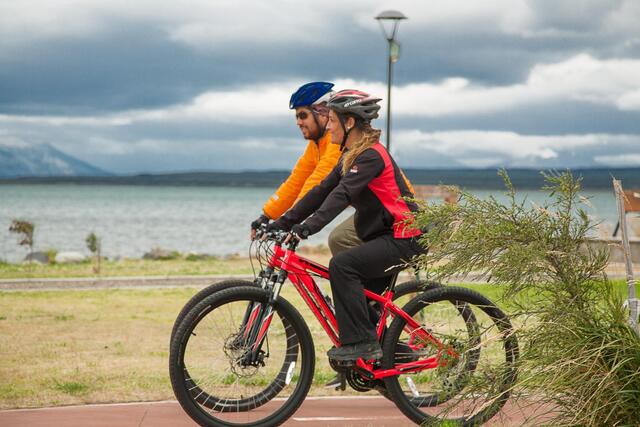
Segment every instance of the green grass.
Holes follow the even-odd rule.
[[[118,260],[102,260],[100,276],[104,277],[117,276],[157,276],[249,274],[253,272],[249,259],[244,256],[237,256],[223,257],[191,255],[183,256],[179,254],[176,259],[152,260],[125,258]],[[0,279],[33,278],[69,278],[96,277],[93,261],[89,259],[84,262],[75,264],[42,264],[8,263],[0,259]],[[330,256],[328,248],[322,244],[318,246],[303,246],[297,251],[303,256],[307,256],[321,263],[328,263]]]
[[[81,395],[85,393],[89,388],[89,386],[83,383],[75,382],[59,382],[58,380],[54,380],[53,384],[53,388],[62,392],[71,395]]]
[[[216,258],[204,260],[196,260],[178,259],[157,261],[153,260],[131,259],[124,259],[116,261],[103,261],[101,265],[101,277],[123,276],[169,276],[192,275],[241,274],[248,274],[252,272],[249,259],[237,257],[228,259]],[[74,264],[24,264],[0,263],[0,279],[35,278],[47,278],[96,277],[93,263],[89,262]]]
[[[169,338],[175,317],[186,302],[198,289],[175,289],[121,290],[119,289],[82,291],[78,290],[58,291],[0,292],[0,339],[0,408],[35,407],[102,402],[119,402],[173,399],[168,374]],[[331,345],[320,325],[312,316],[291,285],[283,292],[303,313],[315,338],[317,360],[315,378],[321,383],[312,393],[327,394],[321,385],[335,375],[326,362],[325,353]]]
[[[169,339],[174,319],[184,304],[198,289],[127,289],[8,292],[0,292],[0,408],[33,407],[100,402],[118,402],[173,399],[173,394],[169,382],[167,366]],[[328,365],[325,354],[331,344],[319,323],[313,317],[291,285],[283,288],[283,296],[291,301],[302,313],[308,324],[315,341],[316,355],[316,369],[312,394],[332,394],[321,386],[335,375]],[[499,286],[484,284],[466,285],[496,301],[500,300],[502,290]],[[620,292],[626,292],[626,286],[623,281],[617,281]]]

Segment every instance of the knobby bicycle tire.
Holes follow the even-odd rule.
[[[180,311],[174,322],[169,343],[170,345],[180,324],[189,311],[204,299],[217,292],[234,287],[247,286],[257,286],[254,282],[238,279],[229,279],[214,283],[204,288],[190,298]],[[201,388],[197,387],[191,390],[192,396],[201,403],[206,402],[211,404],[217,400]],[[265,399],[260,401],[266,402],[275,397],[281,391],[276,384],[272,384],[268,389],[270,391],[269,395],[265,395]],[[242,405],[237,408],[244,408],[251,409],[248,405]],[[188,377],[188,371],[184,373]]]
[[[172,329],[170,343],[174,336],[179,324],[189,311],[205,298],[219,291],[234,287],[245,286],[257,286],[254,282],[246,280],[236,279],[228,279],[207,286],[191,297],[183,307],[177,316]]]
[[[293,414],[303,401],[312,383],[315,363],[315,352],[310,332],[300,313],[286,300],[279,298],[273,305],[274,312],[282,319],[287,342],[285,352],[290,352],[291,335],[295,337],[296,362],[300,361],[300,371],[296,379],[297,383],[288,399],[274,412],[262,418],[239,423],[224,419],[224,414],[242,413],[246,414],[243,419],[248,420],[252,410],[272,399],[272,381],[256,396],[239,396],[238,400],[225,397],[216,398],[211,390],[207,391],[209,399],[218,399],[213,411],[210,404],[205,406],[195,398],[193,391],[197,385],[186,368],[184,360],[186,348],[195,329],[202,319],[217,309],[221,311],[234,302],[267,304],[269,299],[268,292],[254,286],[233,287],[213,293],[194,306],[184,317],[178,327],[171,343],[169,363],[171,381],[174,392],[180,404],[188,415],[202,426],[271,426],[281,424]],[[283,373],[280,369],[278,376]]]

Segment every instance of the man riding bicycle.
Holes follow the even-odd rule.
[[[256,229],[272,220],[278,219],[281,215],[289,209],[311,189],[317,185],[335,166],[341,154],[339,147],[331,143],[331,136],[326,130],[328,119],[328,110],[326,103],[332,93],[333,84],[326,82],[311,82],[302,86],[291,95],[289,107],[295,110],[296,123],[304,137],[308,142],[306,149],[295,165],[289,176],[263,206],[263,213],[251,223],[252,237],[254,237]]]

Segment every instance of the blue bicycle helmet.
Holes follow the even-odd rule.
[[[302,86],[295,92],[291,95],[289,106],[291,110],[299,107],[304,107],[312,105],[329,93],[334,85],[333,83],[325,82],[311,82]]]

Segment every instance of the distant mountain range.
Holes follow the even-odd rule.
[[[234,187],[264,187],[275,188],[288,177],[288,171],[246,171],[242,172],[201,172],[162,174],[148,174],[129,176],[41,177],[28,177],[9,179],[0,179],[0,184],[59,184],[94,185],[133,185],[156,186],[211,186]],[[503,189],[505,185],[495,169],[460,169],[442,170],[406,169],[405,173],[414,185],[437,184],[457,185],[464,188],[475,189]],[[582,176],[582,188],[597,189],[612,189],[612,177],[622,180],[624,188],[640,188],[640,168],[629,168],[625,169],[572,169],[573,176]],[[540,189],[544,184],[543,177],[539,170],[521,169],[507,169],[509,175],[516,189]]]
[[[158,186],[214,186],[237,187],[266,187],[275,188],[288,177],[289,171],[194,172],[160,174],[143,174],[128,176],[116,176],[66,154],[49,145],[29,145],[15,141],[0,141],[0,184],[50,184],[69,183],[85,185],[135,185]],[[405,169],[406,174],[413,184],[445,184],[478,189],[502,189],[504,185],[495,168],[490,169]],[[640,188],[640,168],[601,168],[597,169],[572,169],[574,175],[583,177],[582,187],[596,189],[612,189],[612,176],[621,180],[625,188]],[[507,169],[515,188],[539,189],[545,183],[539,169],[517,169]]]
[[[47,144],[26,144],[15,141],[0,141],[0,178],[66,176],[107,176],[112,174],[73,157]]]

